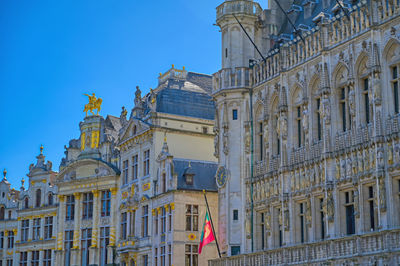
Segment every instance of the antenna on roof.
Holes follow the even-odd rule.
[[[305,42],[305,41],[303,37],[301,36],[301,32],[299,35],[299,31],[291,20],[288,15],[284,10],[277,0],[274,0],[277,5],[280,9],[285,15],[287,19],[291,25],[294,29],[296,34],[300,37],[303,42],[304,44]]]
[[[349,13],[348,15],[348,10],[344,9],[343,5],[341,4],[339,0],[336,0],[336,2],[340,8],[344,13],[348,19],[349,20],[350,20]]]
[[[250,41],[253,45],[265,63],[266,59],[262,54],[258,48],[249,35],[238,19],[235,15],[236,14],[232,14],[244,32],[249,39]]]

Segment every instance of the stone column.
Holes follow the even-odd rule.
[[[116,244],[116,233],[117,213],[117,196],[116,198],[118,188],[116,187],[110,189],[111,193],[111,211],[110,230],[110,239],[109,246],[113,248]],[[112,263],[112,248],[108,248],[108,263]]]
[[[99,255],[99,213],[101,209],[101,205],[99,209],[99,191],[97,190],[92,190],[93,196],[93,209],[92,230],[92,240],[91,242],[92,244],[89,250],[90,250],[89,254],[90,256],[89,260],[89,264],[94,264],[98,261]]]
[[[58,221],[56,226],[54,222],[56,222],[55,218],[53,221],[53,225],[54,223],[53,229],[53,233],[55,228],[57,225],[57,244],[56,248],[55,257],[55,265],[60,265],[58,266],[64,265],[63,256],[64,252],[63,251],[63,239],[64,233],[65,213],[65,195],[58,195],[59,200],[58,217]]]
[[[71,251],[72,258],[71,259],[72,265],[80,265],[80,247],[79,243],[80,235],[80,221],[81,207],[81,203],[80,199],[81,197],[81,193],[74,193],[75,202],[74,215],[74,226],[73,243],[73,247]]]

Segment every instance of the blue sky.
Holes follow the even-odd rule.
[[[220,68],[220,34],[215,26],[215,7],[223,1],[184,1],[180,0],[170,1],[84,0],[32,1],[28,0],[5,0],[0,2],[0,165],[1,173],[5,167],[8,172],[7,176],[13,187],[19,188],[21,178],[26,176],[29,164],[36,162],[36,157],[39,153],[39,147],[43,143],[46,159],[53,161],[53,169],[57,171],[64,149],[70,139],[79,137],[79,123],[84,117],[83,108],[88,99],[82,94],[95,92],[97,96],[103,98],[102,115],[110,114],[119,116],[122,105],[131,110],[133,106],[135,86],[139,85],[144,93],[157,86],[157,77],[159,72],[165,72],[173,64],[178,68],[185,66],[188,71],[212,74]]]

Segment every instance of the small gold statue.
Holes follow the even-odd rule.
[[[84,111],[86,114],[87,117],[87,112],[90,111],[93,116],[94,114],[93,110],[95,110],[96,108],[97,112],[96,115],[98,115],[98,114],[101,109],[102,99],[100,98],[96,98],[95,93],[92,93],[92,95],[85,94],[83,95],[88,96],[89,100],[89,103],[85,105],[84,110]]]

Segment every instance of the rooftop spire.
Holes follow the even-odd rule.
[[[4,168],[3,172],[4,180],[7,180],[6,176],[7,172],[8,171]]]

